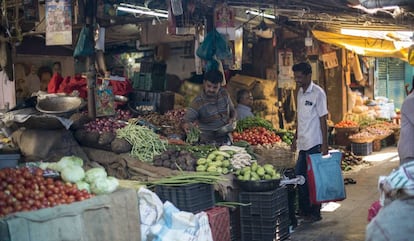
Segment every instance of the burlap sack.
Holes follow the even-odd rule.
[[[42,160],[48,162],[52,162],[59,161],[61,157],[65,156],[74,155],[80,157],[85,161],[89,160],[87,156],[74,138],[71,131],[63,129],[55,130],[25,129],[27,130],[19,129],[12,134],[12,142],[19,147],[21,152],[24,157],[24,161],[38,161]]]

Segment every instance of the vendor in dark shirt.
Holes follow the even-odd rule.
[[[250,91],[245,89],[242,89],[237,92],[237,102],[238,104],[236,108],[237,114],[237,119],[240,120],[241,120],[247,117],[251,117],[255,115],[252,112],[253,97],[251,92]]]
[[[183,129],[187,134],[190,130],[191,126],[197,123],[201,132],[200,137],[200,143],[209,144],[218,144],[218,145],[230,143],[230,134],[231,130],[223,131],[221,128],[236,121],[236,112],[228,92],[221,85],[223,81],[223,76],[221,72],[217,70],[210,70],[204,74],[203,89],[194,99],[188,108],[184,117]]]

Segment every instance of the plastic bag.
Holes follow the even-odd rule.
[[[75,48],[73,56],[76,57],[85,56],[89,56],[93,54],[94,54],[93,35],[91,31],[89,29],[90,27],[83,26],[78,39],[77,44]]]
[[[329,151],[329,157],[323,157],[321,153],[313,154],[309,155],[307,161],[308,170],[307,168],[309,190],[310,196],[310,200],[312,204],[318,204],[333,201],[339,201],[344,200],[346,196],[344,184],[341,167],[342,153],[339,151]]]
[[[216,58],[223,59],[231,58],[232,55],[229,47],[225,38],[218,31],[214,29],[208,33],[204,40],[196,52],[197,56],[205,60],[209,60],[213,59],[213,55],[218,57]]]

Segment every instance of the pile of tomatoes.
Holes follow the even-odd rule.
[[[245,129],[244,131],[240,132],[234,132],[232,133],[234,142],[241,141],[241,140],[246,141],[250,144],[252,145],[265,144],[270,144],[278,142],[281,142],[281,139],[279,135],[278,136],[275,132],[265,129],[267,128],[261,127],[252,127],[254,128]]]
[[[348,128],[357,127],[360,125],[356,122],[351,120],[343,120],[339,122],[333,127],[338,128]]]
[[[32,169],[32,171],[26,167],[20,168],[6,168],[0,170],[0,218],[11,213],[23,211],[30,211],[54,206],[62,204],[69,204],[76,201],[81,201],[89,198],[93,196],[93,194],[89,194],[86,190],[79,190],[75,184],[67,183],[61,182],[63,181],[43,177],[43,170],[39,168]]]

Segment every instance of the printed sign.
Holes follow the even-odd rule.
[[[72,20],[71,0],[46,0],[46,46],[55,45],[72,45]]]

